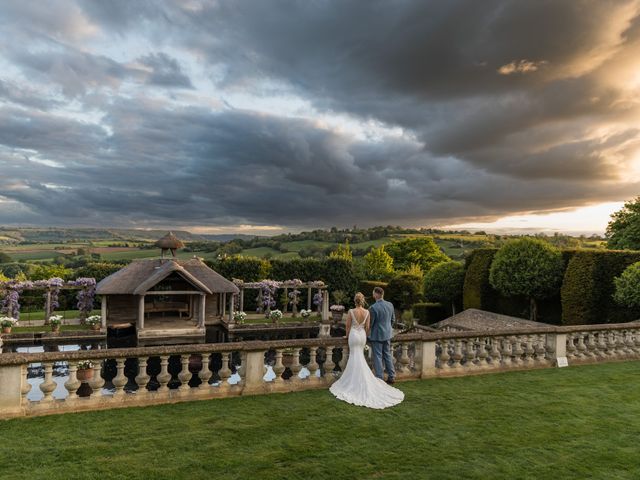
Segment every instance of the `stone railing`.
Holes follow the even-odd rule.
[[[167,403],[241,395],[265,394],[327,387],[338,378],[347,361],[349,353],[346,338],[317,338],[293,340],[244,342],[27,354],[12,353],[0,355],[0,418]],[[534,369],[585,363],[640,358],[640,323],[542,328],[521,330],[442,332],[421,332],[398,335],[392,340],[398,380],[490,373],[496,371]],[[92,361],[92,370],[78,370],[78,361]]]

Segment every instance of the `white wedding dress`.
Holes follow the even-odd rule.
[[[378,409],[382,409],[396,405],[402,402],[404,398],[404,393],[398,389],[389,385],[383,380],[375,377],[367,363],[364,354],[364,349],[366,342],[366,334],[365,325],[369,315],[368,310],[363,323],[358,323],[351,309],[351,328],[348,340],[349,348],[349,356],[347,364],[341,376],[330,388],[331,393],[339,399],[355,405]]]

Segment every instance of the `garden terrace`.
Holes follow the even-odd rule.
[[[3,417],[22,416],[167,403],[231,396],[263,394],[310,389],[325,389],[338,377],[348,358],[348,348],[344,337],[270,341],[251,341],[227,343],[26,354],[0,354],[0,413]],[[485,331],[439,332],[422,332],[398,335],[392,339],[398,380],[469,375],[508,371],[551,368],[557,366],[625,360],[640,358],[640,323],[534,328]],[[62,364],[68,367],[61,396],[52,395],[58,386],[53,370]],[[78,361],[93,361],[91,372],[83,371],[83,381],[78,378]],[[44,377],[41,383],[31,381],[33,366],[43,369]],[[30,396],[32,389],[40,394],[35,402]]]
[[[580,480],[590,478],[633,480],[637,478],[637,439],[640,434],[640,413],[638,372],[640,361],[490,375],[403,382],[397,386],[406,394],[404,402],[393,408],[379,411],[352,406],[338,401],[326,390],[298,392],[287,395],[258,396],[120,410],[61,415],[5,421],[0,429],[2,477],[13,480],[91,478],[140,480],[221,479],[258,478],[267,480],[288,478],[325,479],[381,478],[390,479],[422,478],[479,480],[512,478]],[[385,448],[370,447],[372,440]]]

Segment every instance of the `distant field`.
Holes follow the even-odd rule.
[[[282,244],[288,251],[293,252],[298,252],[303,249],[312,247],[315,248],[325,248],[334,244],[330,242],[317,241],[313,240],[299,240],[301,241],[283,242]]]
[[[259,248],[246,249],[240,252],[240,256],[251,257],[257,257],[261,258],[270,255],[274,258],[287,259],[300,258],[297,252],[288,252],[284,253],[269,247],[257,247]]]

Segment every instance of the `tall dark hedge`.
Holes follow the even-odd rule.
[[[443,307],[440,303],[415,303],[412,308],[414,318],[417,319],[420,325],[431,325],[449,317],[449,313],[447,309]]]
[[[98,282],[121,269],[123,265],[114,263],[100,262],[93,263],[90,263],[78,269],[74,272],[74,278],[86,277],[93,278]]]
[[[407,310],[411,308],[414,304],[419,302],[423,299],[422,288],[423,279],[419,276],[405,273],[403,273],[396,276],[391,279],[385,292],[385,299],[393,303],[396,309]]]
[[[258,258],[234,256],[235,257],[227,257],[214,261],[206,261],[205,263],[226,278],[230,280],[234,278],[240,279],[246,282],[256,282],[268,278],[270,274],[271,265],[268,260]]]
[[[634,251],[594,251],[584,250],[575,253],[568,264],[561,290],[562,308],[562,323],[567,325],[626,322],[640,318],[640,309],[623,307],[619,305],[613,300],[614,286],[614,278],[619,275],[630,265],[640,260],[640,252]]]

